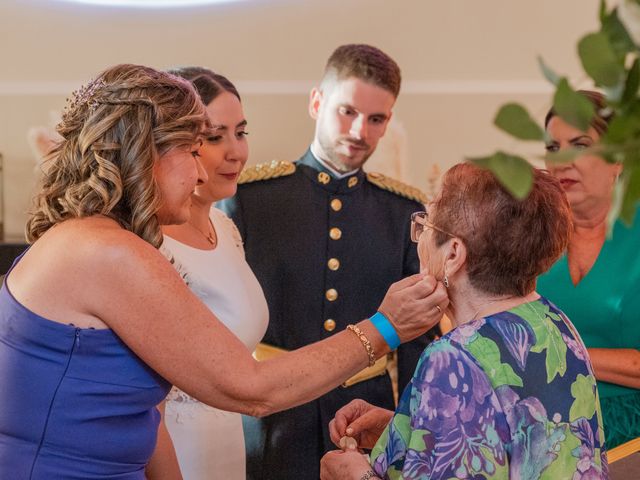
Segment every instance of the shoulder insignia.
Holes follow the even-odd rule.
[[[286,176],[293,174],[296,170],[296,166],[292,162],[273,160],[274,161],[257,164],[242,171],[239,177],[238,184],[244,184]]]
[[[386,190],[405,198],[424,204],[428,203],[429,200],[426,194],[419,189],[408,185],[404,183],[377,172],[367,173],[367,180],[371,183],[384,190]]]

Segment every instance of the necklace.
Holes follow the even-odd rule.
[[[520,297],[516,295],[515,295],[510,296],[496,299],[490,300],[479,305],[475,312],[470,321],[478,320],[477,319],[478,315],[482,308],[483,308],[491,304],[503,301],[514,299]]]
[[[217,238],[215,234],[215,229],[212,223],[210,217],[209,220],[209,224],[210,228],[209,232],[206,233],[201,230],[197,227],[190,221],[188,222],[190,226],[198,232],[205,237],[205,238],[211,245],[215,246],[217,242]]]

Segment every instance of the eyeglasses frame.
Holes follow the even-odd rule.
[[[414,243],[418,243],[420,237],[424,231],[424,227],[430,228],[439,232],[452,238],[457,236],[438,227],[428,220],[428,212],[423,210],[411,213],[411,229],[410,233],[411,239]],[[422,226],[422,229],[418,235],[417,231],[417,225]]]

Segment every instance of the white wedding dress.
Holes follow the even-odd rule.
[[[262,290],[255,276],[246,262],[241,237],[232,221],[220,210],[212,208],[210,217],[217,233],[217,244],[215,250],[200,250],[181,243],[165,235],[161,251],[169,258],[191,289],[246,346],[252,352],[265,333],[268,322],[268,307]],[[174,387],[167,398],[165,412],[165,422],[174,445],[184,480],[207,480],[212,479],[245,480],[245,449],[241,414],[223,411],[203,404]]]

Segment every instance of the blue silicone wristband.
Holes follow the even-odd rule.
[[[400,339],[395,329],[391,323],[385,315],[380,312],[375,313],[370,319],[370,320],[374,326],[378,331],[388,345],[391,350],[395,350],[401,343]]]

